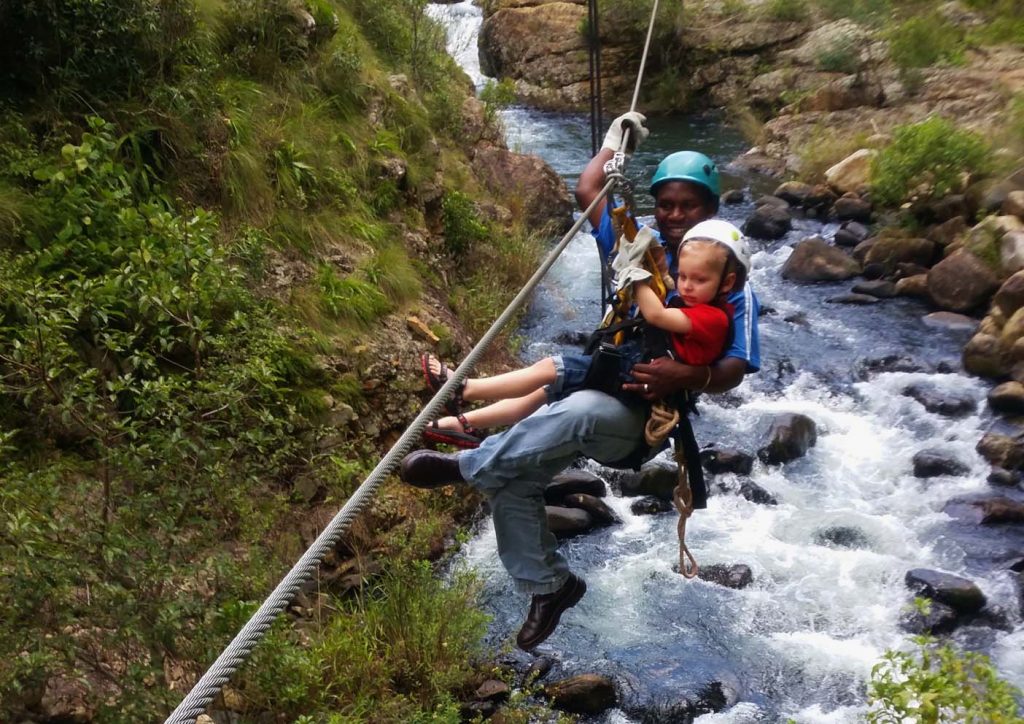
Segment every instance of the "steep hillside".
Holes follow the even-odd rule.
[[[531,273],[548,221],[567,221],[568,197],[553,171],[504,149],[488,108],[473,98],[470,84],[444,52],[440,31],[424,16],[424,2],[401,0],[69,0],[64,2],[3,4],[0,13],[0,462],[0,720],[154,722],[169,711],[411,419],[424,397],[417,356],[424,348],[457,357]],[[392,484],[346,539],[217,705],[253,720],[263,714],[399,721],[437,710],[458,716],[453,697],[477,676],[472,665],[481,628],[469,580],[442,588],[426,566],[477,504],[474,499],[419,495]]]

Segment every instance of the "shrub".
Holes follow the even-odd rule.
[[[517,99],[514,81],[510,78],[504,78],[497,82],[489,78],[485,85],[481,90],[479,96],[481,101],[490,106],[501,108],[509,106],[515,103]]]
[[[891,58],[897,66],[904,69],[928,67],[940,62],[951,64],[963,63],[963,35],[959,28],[936,13],[925,15],[913,17],[894,27],[888,34]]]
[[[914,638],[916,649],[910,652],[888,651],[881,662],[873,667],[869,690],[870,709],[867,720],[873,724],[909,721],[926,723],[961,722],[968,724],[1010,724],[1020,722],[1016,699],[1021,694],[1015,687],[1000,679],[995,668],[986,656],[972,652],[960,653],[949,644],[940,645],[933,637]]]
[[[862,24],[877,25],[885,21],[890,15],[892,8],[892,0],[821,0],[819,5],[826,16],[833,19],[848,18]]]
[[[445,248],[452,255],[459,256],[468,252],[476,243],[484,240],[489,232],[488,228],[480,219],[469,197],[461,192],[451,191],[446,193],[442,201],[442,217],[445,239]]]
[[[809,9],[805,0],[769,0],[765,6],[766,16],[777,21],[795,22],[805,20],[809,14]]]
[[[989,147],[978,134],[959,128],[944,118],[933,116],[922,122],[898,127],[894,132],[893,142],[879,153],[872,165],[872,190],[875,201],[882,204],[896,205],[905,200],[912,190],[923,185],[928,187],[930,196],[939,197],[958,187],[962,173],[982,173],[989,167],[991,154]]]
[[[861,67],[860,53],[857,43],[851,38],[847,36],[838,41],[833,45],[821,51],[816,59],[817,65],[821,70],[828,72],[838,72],[849,74],[857,72]]]

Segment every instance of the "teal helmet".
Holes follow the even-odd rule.
[[[654,174],[650,188],[651,195],[656,196],[657,188],[663,183],[670,181],[685,181],[697,184],[707,190],[712,208],[717,211],[720,192],[719,174],[715,162],[702,153],[691,151],[679,151],[666,156],[658,166]]]

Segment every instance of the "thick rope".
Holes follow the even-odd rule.
[[[673,503],[680,516],[677,522],[677,535],[679,543],[679,573],[688,579],[696,577],[699,572],[699,566],[695,558],[688,548],[685,542],[687,520],[693,512],[692,497],[692,491],[689,485],[685,455],[681,446],[677,445],[675,455],[678,471],[678,481],[673,493]]]
[[[630,111],[635,111],[637,103],[647,57],[652,37],[658,6],[658,0],[655,0],[653,4],[643,51],[639,68],[633,96],[630,108]]]
[[[681,419],[678,410],[662,401],[653,403],[645,428],[645,442],[652,448],[657,448],[666,440]]]
[[[339,539],[407,453],[419,440],[423,429],[441,410],[445,402],[450,399],[506,325],[510,322],[594,210],[617,182],[611,179],[548,255],[534,274],[414,420],[397,441],[249,620],[166,720],[165,724],[192,724],[204,712],[233,674],[246,659],[277,617],[291,602],[304,583],[310,580],[328,552],[334,549]]]

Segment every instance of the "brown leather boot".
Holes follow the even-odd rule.
[[[530,609],[525,622],[517,636],[517,646],[526,651],[530,651],[542,642],[553,633],[559,622],[561,614],[567,609],[573,607],[585,594],[587,587],[583,579],[570,573],[569,578],[561,588],[551,594],[538,594],[533,596]]]
[[[460,470],[457,454],[441,453],[429,450],[417,450],[407,455],[403,460],[400,466],[399,475],[404,482],[420,488],[435,488],[450,484],[465,482]]]

